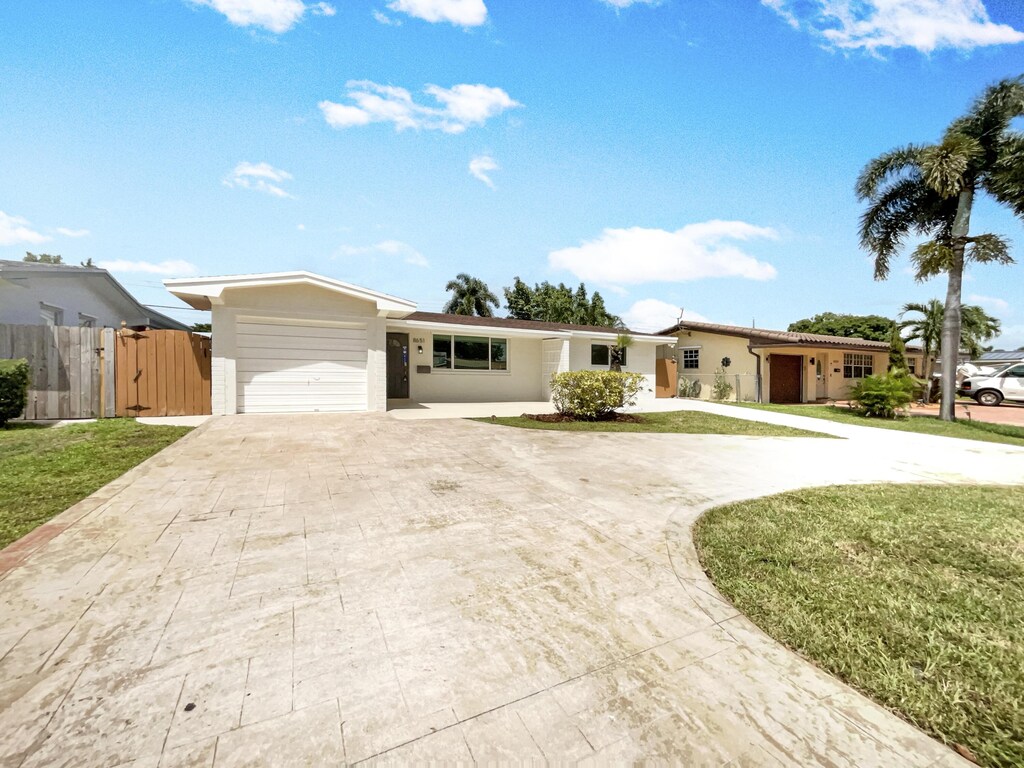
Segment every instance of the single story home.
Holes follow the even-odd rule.
[[[550,398],[550,379],[553,372],[609,369],[611,348],[621,331],[600,327],[419,312],[413,302],[301,270],[295,272],[165,280],[168,290],[194,308],[212,311],[212,409],[214,414],[334,411],[384,411],[389,400],[440,402],[542,401]],[[641,398],[654,397],[657,350],[667,344],[665,336],[633,333],[623,370],[641,373],[648,381]]]
[[[161,329],[189,330],[189,326],[141,304],[104,268],[7,260],[0,260],[0,324],[23,325],[36,325],[121,328],[122,324],[134,330]]]
[[[685,321],[660,332],[662,336],[674,337],[675,346],[659,349],[659,356],[676,359],[679,381],[700,383],[700,398],[711,396],[717,371],[732,388],[730,399],[775,403],[799,403],[847,399],[854,384],[869,375],[885,373],[888,367],[889,342],[815,334]],[[907,359],[911,373],[920,374],[923,369],[921,349],[908,346]]]

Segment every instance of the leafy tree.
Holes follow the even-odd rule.
[[[876,315],[856,315],[827,312],[789,324],[788,330],[792,332],[810,333],[855,338],[860,338],[878,341],[889,341],[895,324],[891,319]]]
[[[83,267],[92,268],[96,267],[91,257],[89,257],[86,261],[79,263]]]
[[[1024,220],[1024,134],[1011,128],[1012,121],[1024,115],[1024,76],[1005,80],[987,88],[966,114],[949,125],[940,143],[926,146],[909,145],[886,153],[869,162],[857,180],[856,193],[868,206],[861,219],[861,243],[875,258],[875,279],[887,278],[891,262],[911,235],[929,238],[915,248],[912,258],[919,281],[945,273],[948,280],[942,331],[942,402],[940,418],[954,421],[957,356],[962,324],[961,296],[964,267],[968,262],[1012,264],[1008,242],[998,234],[970,234],[970,221],[976,194],[984,191]]]
[[[909,376],[909,367],[906,358],[906,346],[898,327],[894,323],[890,339],[888,370],[891,375],[904,376]]]
[[[191,328],[192,332],[203,333],[210,333],[212,330],[212,323],[194,323]]]
[[[53,264],[63,264],[63,260],[61,255],[43,254],[35,254],[27,251],[23,261],[23,262]]]
[[[546,281],[531,287],[516,276],[512,286],[503,289],[509,318],[608,327],[622,327],[621,319],[607,311],[602,295],[595,291],[590,297],[583,282],[575,290],[561,282],[556,286]]]
[[[908,303],[902,307],[901,318],[909,313],[914,313],[918,316],[903,320],[899,324],[900,329],[910,331],[906,338],[910,341],[917,341],[921,343],[924,359],[922,375],[930,390],[933,366],[931,358],[941,350],[944,321],[944,305],[937,299],[932,299],[925,303]],[[997,335],[1001,329],[1000,321],[986,313],[981,307],[973,305],[965,305],[961,307],[962,318],[959,348],[967,351],[971,357],[978,357],[985,349],[983,345]]]
[[[463,315],[486,317],[492,317],[494,313],[491,307],[498,308],[499,304],[498,298],[492,293],[484,282],[465,273],[460,273],[452,280],[447,283],[446,290],[453,294],[443,309],[445,313]]]

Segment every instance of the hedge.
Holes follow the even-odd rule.
[[[8,360],[0,360],[0,427],[6,427],[7,422],[21,415],[24,410],[27,400],[27,393],[30,377],[30,368],[27,360],[22,359]]]
[[[560,414],[583,420],[594,420],[609,416],[615,409],[632,404],[645,383],[645,379],[641,374],[610,371],[573,371],[552,375],[552,402]]]

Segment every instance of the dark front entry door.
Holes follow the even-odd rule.
[[[395,333],[387,333],[386,338],[387,353],[386,357],[387,375],[387,399],[404,399],[409,398],[409,334]]]
[[[770,358],[770,387],[769,402],[774,403],[801,403],[801,383],[803,360],[801,356],[772,354]]]

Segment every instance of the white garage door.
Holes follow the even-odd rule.
[[[237,325],[237,353],[236,362],[238,411],[244,413],[333,412],[367,410],[367,333],[365,325],[334,323],[316,324],[269,318],[239,318]]]

